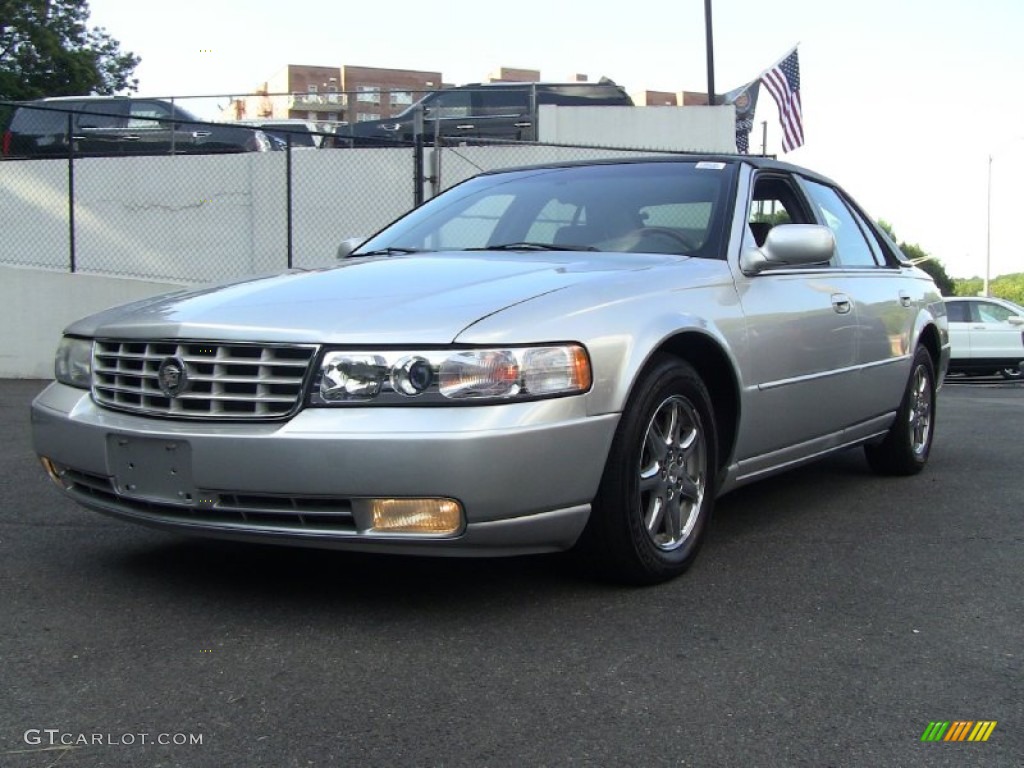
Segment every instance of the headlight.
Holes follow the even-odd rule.
[[[64,384],[75,387],[86,389],[91,388],[91,372],[92,340],[71,337],[63,337],[58,348],[55,359],[54,370],[55,379]]]
[[[592,378],[589,357],[580,344],[557,344],[544,346],[447,350],[374,350],[328,351],[322,359],[311,397],[312,405],[396,404],[465,402],[470,403],[503,402],[581,393],[590,389]]]

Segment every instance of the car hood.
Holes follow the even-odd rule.
[[[687,259],[682,256],[559,251],[555,252],[450,252],[374,258],[354,257],[336,267],[311,271],[298,271],[216,287],[162,296],[107,310],[79,321],[66,329],[69,334],[110,338],[165,339],[169,338],[360,344],[450,344],[462,330],[485,317],[522,302],[587,281],[612,279],[623,272],[649,269]]]

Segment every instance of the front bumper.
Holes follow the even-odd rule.
[[[32,404],[34,447],[61,473],[64,492],[89,508],[136,522],[192,534],[297,545],[423,554],[514,554],[562,550],[572,546],[585,526],[617,422],[617,415],[586,416],[584,396],[481,407],[430,408],[308,408],[284,422],[217,423],[145,417],[99,408],[86,392],[54,382]],[[458,500],[465,513],[465,526],[453,535],[379,533],[360,526],[352,504],[366,498],[441,498]],[[137,494],[125,477],[127,472],[174,474],[149,484],[150,494]],[[118,452],[122,444],[136,452],[131,464]],[[179,457],[170,464],[159,456],[163,447]]]

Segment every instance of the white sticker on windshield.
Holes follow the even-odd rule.
[[[724,169],[727,165],[723,162],[717,162],[703,161],[697,163],[696,166],[697,169],[701,169],[720,170]]]

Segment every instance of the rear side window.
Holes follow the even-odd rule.
[[[63,110],[73,110],[81,105],[75,101],[47,107],[34,108],[29,106],[18,107],[9,129],[15,133],[33,135],[62,134],[66,131],[68,112]]]
[[[965,302],[951,302],[946,304],[947,310],[947,314],[949,322],[970,322],[970,318],[969,305]]]
[[[474,113],[483,115],[494,114],[520,114],[529,110],[529,94],[527,90],[520,88],[485,88],[476,92],[474,100],[475,104]]]
[[[552,104],[566,106],[618,105],[630,105],[631,101],[625,94],[613,86],[609,87],[590,85],[573,86],[569,85],[561,86],[538,86],[537,91],[537,104]]]

